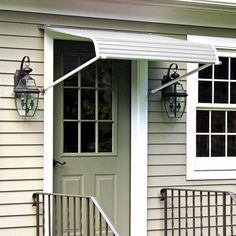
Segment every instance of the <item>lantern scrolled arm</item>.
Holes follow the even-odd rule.
[[[182,85],[178,82],[175,83],[165,88],[163,88],[162,93],[162,97],[164,106],[166,111],[169,118],[181,118],[183,115],[185,110],[186,104],[186,100],[187,94]],[[168,70],[167,75],[164,75],[162,81],[162,86],[170,81],[179,77],[179,74],[177,73],[178,67],[177,63],[173,63],[169,66]],[[172,70],[173,72],[174,73],[170,74]]]
[[[29,66],[30,64],[30,60],[29,56],[24,56],[21,62],[20,70],[16,70],[14,77],[14,85],[15,103],[17,111],[20,116],[34,116],[38,106],[39,95],[40,91],[39,89],[36,85],[35,80],[28,74],[32,72],[32,70]]]

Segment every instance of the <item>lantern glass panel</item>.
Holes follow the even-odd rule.
[[[35,113],[37,109],[38,104],[38,100],[39,94],[37,93],[18,92],[17,92],[16,91],[15,97],[16,107],[19,115],[22,116],[34,116]]]
[[[163,97],[165,109],[169,118],[180,118],[182,117],[185,110],[186,104],[186,96],[187,96],[186,92],[183,88],[182,84],[178,83],[176,83],[166,88],[164,95],[164,97]]]
[[[24,77],[20,79],[18,85],[16,86],[15,93],[15,101],[17,110],[19,115],[22,116],[34,116],[35,113],[38,105],[39,91],[39,90],[36,85],[34,79],[28,75],[25,75]]]
[[[185,110],[186,104],[186,97],[180,97],[172,96],[170,97],[165,97],[164,100],[165,109],[169,118],[180,118],[182,117]]]

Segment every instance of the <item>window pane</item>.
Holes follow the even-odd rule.
[[[64,119],[78,119],[78,90],[76,89],[64,89]]]
[[[98,63],[98,86],[101,87],[106,87],[111,88],[112,86],[112,61],[110,60],[100,60]]]
[[[82,89],[81,92],[81,119],[95,120],[95,90],[89,89]]]
[[[235,82],[231,82],[230,85],[230,103],[232,104],[236,104],[236,83]]]
[[[81,71],[81,86],[84,87],[94,87],[95,85],[95,64],[93,64],[85,68]]]
[[[95,152],[95,123],[93,122],[82,122],[81,125],[81,152]]]
[[[199,157],[209,157],[209,136],[207,135],[197,135],[196,140],[196,156]]]
[[[65,55],[63,56],[64,64],[64,68],[63,75],[64,75],[70,72],[74,69],[78,67],[78,57],[76,56],[69,55]],[[76,73],[64,81],[64,85],[67,86],[78,86],[78,74]]]
[[[231,78],[232,80],[236,80],[236,58],[231,58]]]
[[[228,83],[226,82],[215,82],[214,85],[214,103],[228,103]]]
[[[228,62],[229,58],[221,57],[218,59],[223,63],[220,65],[215,65],[215,73],[214,78],[217,79],[228,79]]]
[[[235,146],[236,142],[236,136],[234,135],[230,135],[229,137],[228,135],[228,140],[227,155],[230,156],[236,156],[236,144]]]
[[[98,97],[99,95],[98,101],[99,105],[98,107],[99,119],[102,120],[111,120],[112,118],[112,90],[99,90],[99,92]]]
[[[78,152],[78,123],[76,122],[64,122],[64,149],[63,147],[64,152]]]
[[[197,132],[209,132],[209,111],[197,111]]]
[[[99,137],[98,142],[98,151],[101,152],[112,152],[112,123],[108,122],[110,123],[101,122],[98,127],[99,131],[98,130]]]
[[[211,132],[225,132],[225,112],[223,111],[212,111],[211,114]]]
[[[199,97],[198,95],[198,101],[201,103],[211,103],[212,101],[212,82],[208,81],[199,81],[198,93]]]
[[[199,78],[202,79],[202,78],[205,79],[203,78],[211,79],[212,77],[212,66],[207,67],[206,69],[199,71]],[[204,64],[200,64],[199,67],[203,65]]]
[[[230,133],[236,133],[236,112],[234,111],[228,111],[228,117],[227,122],[228,120],[228,126],[227,131]],[[235,145],[236,147],[236,142]]]
[[[225,136],[223,135],[212,135],[211,138],[211,156],[214,157],[224,157],[225,155]]]

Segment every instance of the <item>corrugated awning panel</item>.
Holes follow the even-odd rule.
[[[130,60],[143,59],[155,61],[168,61],[198,63],[212,63],[217,64],[219,61],[215,48],[207,44],[201,44],[157,35],[148,33],[139,33],[104,30],[95,30],[74,28],[44,27],[48,30],[70,35],[76,36],[82,40],[92,40],[95,46],[96,56],[100,58],[121,59],[128,59]]]

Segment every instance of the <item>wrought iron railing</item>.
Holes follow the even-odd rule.
[[[164,236],[179,236],[183,235],[196,236],[231,236],[236,235],[236,198],[234,193],[223,191],[201,190],[187,189],[167,188],[163,188],[161,191],[161,201],[163,201],[164,213]]]
[[[60,194],[44,193],[40,192],[33,194],[33,204],[36,208],[36,235],[39,236],[95,236],[119,236],[119,235],[115,228],[95,198],[90,196],[82,196],[74,195]]]

